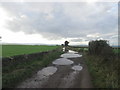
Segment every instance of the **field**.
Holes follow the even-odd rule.
[[[114,49],[115,54],[116,53],[120,53],[120,49]]]
[[[0,56],[2,56],[2,45],[0,43]]]
[[[42,46],[34,45],[35,46],[29,45],[3,45],[3,56],[6,57],[17,55],[33,53],[47,51],[52,50],[57,48],[57,51],[50,53],[49,53],[38,58],[35,57],[34,60],[27,61],[20,63],[14,65],[10,64],[4,67],[2,67],[2,84],[4,88],[10,87],[14,87],[26,79],[31,77],[32,76],[39,70],[43,67],[45,67],[49,65],[52,61],[58,58],[63,53],[61,47],[59,46],[50,46],[40,45]],[[117,55],[120,51],[120,49],[114,49],[114,55],[110,56],[106,58],[104,58],[104,56],[89,55],[88,52],[88,48],[73,48],[71,47],[69,48],[82,53],[86,63],[89,69],[89,71],[91,75],[93,84],[94,84],[94,87],[101,88],[117,88],[119,87],[118,82],[118,63],[118,59]]]
[[[39,52],[47,51],[52,50],[57,48],[59,46],[54,46],[40,45],[2,45],[2,57],[6,57],[18,55],[27,54]]]
[[[36,73],[36,71],[40,70],[41,68],[46,66],[54,60],[56,59],[63,53],[60,47],[58,46],[38,46],[22,45],[4,45],[3,48],[4,55],[5,57],[7,56],[11,56],[15,55],[32,53],[46,51],[50,50],[55,49],[57,48],[58,49],[53,52],[54,51],[50,51],[53,53],[49,53],[45,55],[41,55],[38,59],[38,57],[36,57],[32,60],[21,62],[15,64],[11,62],[11,63],[3,67],[2,68],[2,86],[3,88],[14,87],[21,82],[30,77]],[[13,62],[15,62],[14,59]],[[10,53],[11,52],[13,53]]]

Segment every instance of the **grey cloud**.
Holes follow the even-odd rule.
[[[76,42],[80,42],[84,40],[85,39],[72,39],[69,41]]]
[[[117,11],[117,10],[113,12],[112,9],[114,6],[115,8],[114,3],[96,3],[93,5],[89,5],[85,3],[22,3],[24,4],[18,3],[4,3],[3,2],[2,7],[9,12],[11,16],[15,16],[16,18],[12,21],[8,21],[7,24],[7,28],[11,30],[16,32],[18,31],[22,31],[28,34],[39,33],[44,37],[48,39],[52,39],[69,38],[77,38],[82,37],[86,39],[87,40],[92,38],[85,38],[87,37],[84,37],[90,33],[97,33],[99,32],[100,34],[109,33],[113,33],[117,26],[117,19],[118,19],[115,15]],[[21,18],[21,15],[26,15],[26,18]],[[76,41],[81,40],[79,39],[77,40],[73,40],[71,41]],[[112,12],[107,12],[108,10]]]

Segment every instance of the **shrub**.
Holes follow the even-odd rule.
[[[113,54],[113,51],[111,47],[109,46],[108,41],[104,40],[98,40],[94,41],[90,41],[89,44],[89,54],[98,55],[107,57]]]

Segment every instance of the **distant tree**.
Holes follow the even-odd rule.
[[[61,46],[64,46],[64,44],[61,44]]]
[[[69,42],[67,41],[65,41],[65,46],[68,46]]]

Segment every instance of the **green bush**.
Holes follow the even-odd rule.
[[[89,54],[94,55],[104,56],[105,58],[109,56],[113,55],[113,51],[112,46],[111,48],[107,42],[109,41],[103,40],[95,40],[97,41],[93,41],[89,42]]]

